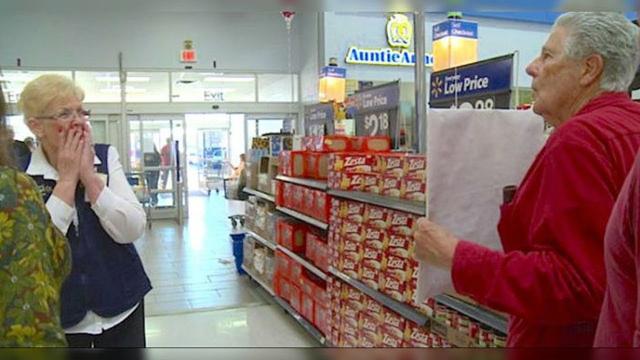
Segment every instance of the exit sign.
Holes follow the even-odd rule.
[[[194,49],[185,49],[181,51],[180,57],[180,61],[183,63],[194,63],[197,61],[196,52]]]

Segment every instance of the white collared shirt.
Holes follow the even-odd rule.
[[[146,224],[146,215],[142,206],[139,202],[127,180],[120,162],[118,152],[114,147],[110,146],[108,152],[109,185],[104,188],[91,208],[98,217],[103,228],[111,237],[115,241],[122,244],[132,243],[143,235]],[[114,317],[108,318],[102,318],[90,310],[81,322],[70,328],[65,329],[65,333],[79,333],[98,334],[122,322],[140,305],[136,303],[134,307]],[[51,195],[46,203],[47,208],[54,224],[62,233],[66,234],[71,223],[78,224],[78,217],[75,207],[70,206],[55,195]],[[41,147],[39,147],[33,152],[30,164],[25,173],[31,175],[40,175],[46,179],[55,181],[59,179],[58,172],[48,162]],[[95,157],[94,164],[101,164],[99,158]]]

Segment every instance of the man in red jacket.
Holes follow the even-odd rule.
[[[605,287],[605,275],[603,257],[603,239],[605,227],[617,195],[640,147],[640,105],[631,101],[626,92],[639,62],[638,29],[622,15],[614,13],[567,13],[558,18],[540,54],[528,67],[535,99],[533,110],[556,128],[537,156],[510,202],[502,207],[498,229],[504,252],[497,251],[457,238],[442,227],[425,219],[419,219],[415,235],[417,258],[450,270],[455,290],[497,310],[510,314],[508,346],[592,346]]]

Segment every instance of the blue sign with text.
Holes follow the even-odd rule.
[[[325,77],[342,78],[346,78],[346,69],[344,68],[333,66],[326,66],[321,69],[319,76],[322,77],[320,78]]]
[[[511,82],[513,66],[513,54],[495,58],[471,64],[432,73],[431,78],[430,103],[437,102],[448,101],[454,99],[493,93],[509,92],[511,88]]]
[[[462,20],[446,20],[433,26],[432,31],[432,35],[433,41],[435,41],[448,36],[453,36],[474,39],[478,39],[478,24],[474,22]]]

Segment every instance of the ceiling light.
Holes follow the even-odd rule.
[[[120,80],[118,76],[112,76],[106,75],[108,76],[97,76],[96,75],[95,80],[101,82],[120,82]],[[128,76],[127,78],[127,82],[148,82],[150,81],[150,77],[146,76]]]
[[[253,82],[255,78],[251,77],[205,77],[204,81],[213,82]]]

